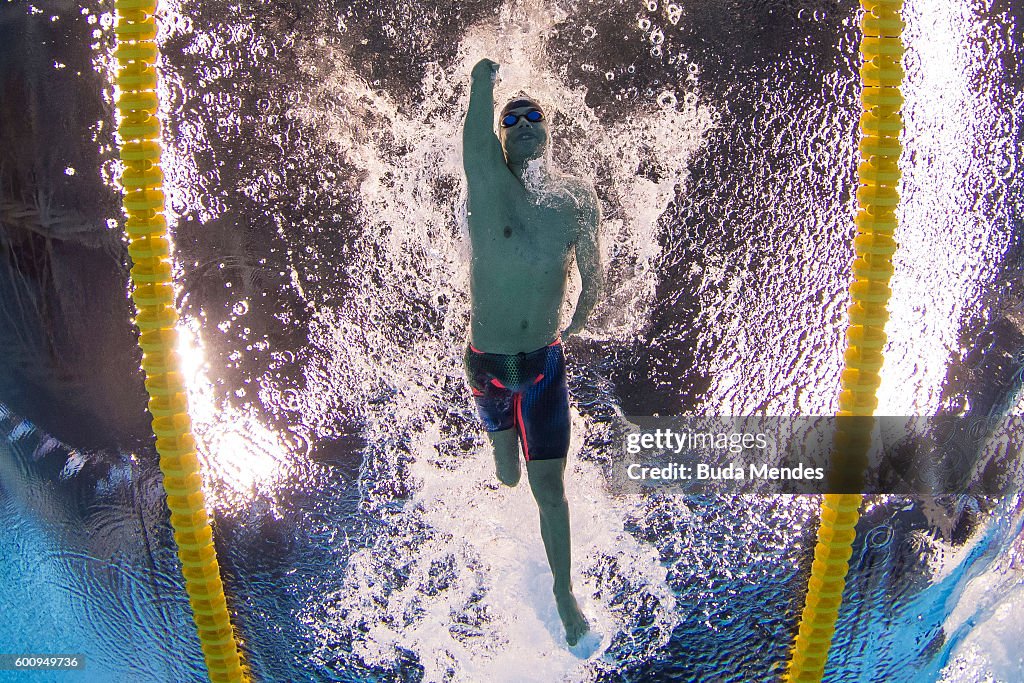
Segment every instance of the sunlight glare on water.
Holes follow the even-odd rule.
[[[179,353],[188,392],[189,414],[192,421],[192,432],[203,460],[204,471],[209,473],[206,483],[215,482],[215,486],[206,488],[207,505],[235,511],[248,504],[258,495],[272,493],[293,472],[292,459],[305,457],[308,453],[288,448],[275,433],[259,423],[258,419],[224,403],[217,405],[202,353],[193,330],[183,323],[179,327]]]
[[[914,50],[908,54],[903,114],[905,122],[902,195],[898,251],[895,258],[888,336],[877,415],[927,414],[940,408],[940,391],[951,357],[967,351],[960,346],[960,325],[984,285],[997,274],[1000,260],[1013,238],[1012,205],[1006,202],[993,171],[1020,152],[1010,147],[1012,121],[1001,114],[992,93],[977,90],[976,83],[998,79],[1000,46],[1009,47],[1012,20],[982,24],[990,34],[984,43],[978,44],[976,9],[969,3],[921,2],[909,2],[904,12],[909,24],[904,39]]]

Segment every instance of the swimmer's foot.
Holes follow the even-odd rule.
[[[558,612],[565,628],[566,640],[569,646],[574,646],[579,642],[580,638],[588,632],[589,625],[585,617],[580,609],[574,596],[570,590],[556,591],[555,596]]]

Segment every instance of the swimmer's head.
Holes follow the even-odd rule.
[[[499,138],[509,162],[521,162],[542,156],[546,149],[549,137],[546,118],[539,104],[527,96],[518,96],[503,106],[499,120]]]
[[[543,114],[543,111],[539,103],[524,94],[520,93],[520,95],[508,102],[502,110],[501,115],[503,119],[512,109],[524,107],[531,107],[536,109]]]

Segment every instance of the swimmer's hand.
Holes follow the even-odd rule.
[[[474,81],[480,80],[485,78],[489,78],[492,84],[496,81],[499,68],[498,64],[490,59],[484,58],[479,61],[472,69],[471,76]]]

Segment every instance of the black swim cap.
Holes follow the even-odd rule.
[[[527,106],[532,106],[543,113],[543,110],[539,104],[533,100],[526,97],[518,97],[520,98],[514,99],[505,105],[501,112],[500,118],[503,118],[510,110]]]

